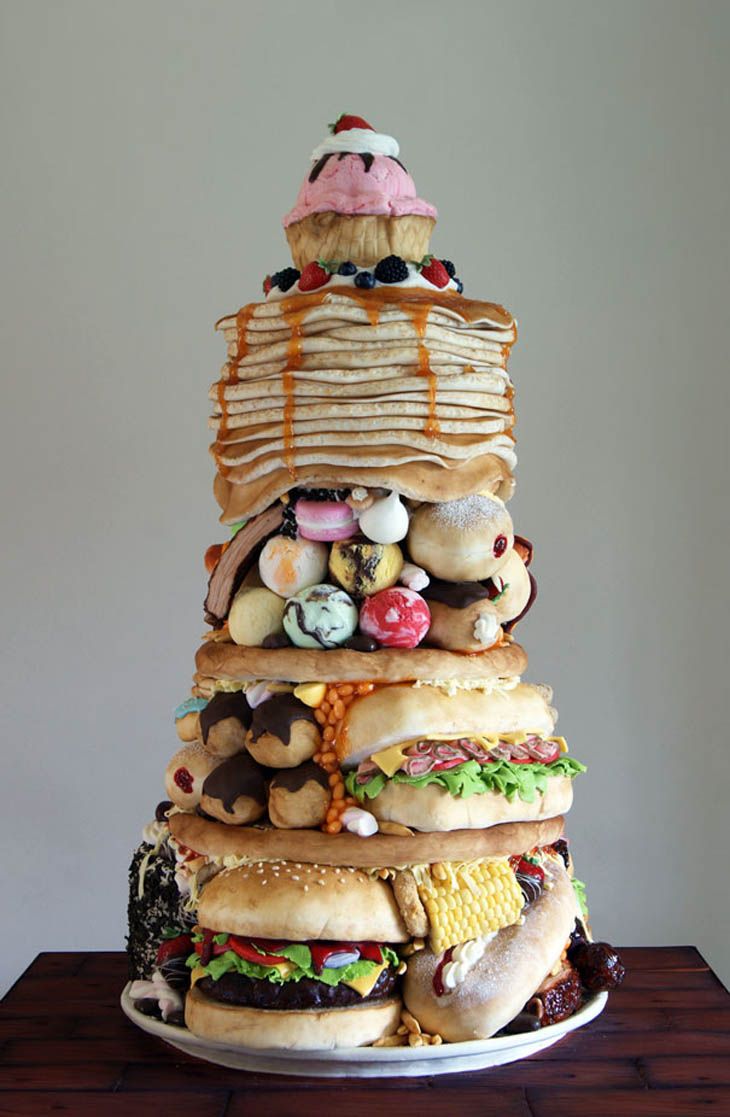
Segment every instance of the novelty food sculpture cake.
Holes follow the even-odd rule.
[[[556,733],[551,689],[521,681],[528,659],[513,634],[535,600],[531,543],[515,532],[508,506],[515,465],[513,390],[506,364],[517,333],[513,316],[500,305],[465,298],[453,265],[428,251],[437,211],[418,195],[394,139],[345,114],[312,155],[312,164],[284,226],[294,262],[264,280],[264,298],[219,321],[228,357],[211,391],[215,493],[231,536],[207,551],[206,634],[197,654],[192,692],[174,714],[181,746],[167,765],[166,792],[130,869],[129,940],[131,995],[140,1010],[185,1027],[199,1038],[247,1048],[296,1049],[453,1043],[536,1029],[568,1018],[593,993],[619,984],[624,970],[611,946],[594,942],[563,829],[576,775],[585,770]]]

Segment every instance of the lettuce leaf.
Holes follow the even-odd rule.
[[[582,915],[584,919],[589,919],[589,912],[587,902],[586,887],[585,883],[573,877],[572,884],[577,901]]]
[[[409,784],[415,787],[424,787],[432,783],[442,787],[453,796],[466,798],[472,795],[492,791],[502,794],[510,801],[517,795],[523,801],[532,803],[537,795],[546,792],[548,779],[552,776],[566,776],[572,778],[586,770],[586,766],[565,753],[549,764],[534,763],[526,764],[517,764],[504,760],[493,761],[484,766],[475,760],[470,760],[453,768],[429,773],[418,777],[411,777],[401,770],[390,777],[392,782]],[[367,783],[358,785],[354,771],[348,774],[345,781],[348,792],[362,801],[375,798],[382,792],[389,778],[383,773],[378,771]]]
[[[250,978],[265,978],[276,984],[302,980],[305,976],[332,986],[369,974],[378,963],[368,960],[360,960],[343,967],[333,968],[325,967],[320,974],[316,973],[312,964],[310,948],[302,944],[288,944],[278,950],[278,955],[294,963],[295,969],[285,976],[278,969],[245,960],[233,951],[227,951],[213,958],[204,969],[206,974],[216,981],[227,972],[234,972]],[[383,959],[388,965],[399,966],[399,956],[389,947],[381,946]],[[198,967],[200,959],[196,953],[188,958],[187,965],[192,968]]]

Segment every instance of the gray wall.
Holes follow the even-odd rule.
[[[259,295],[261,276],[288,260],[279,218],[289,208],[323,126],[343,109],[361,113],[397,137],[422,193],[441,208],[435,248],[456,261],[470,293],[506,303],[522,327],[511,367],[518,388],[519,490],[512,507],[520,531],[535,541],[540,601],[520,632],[531,656],[530,678],[554,684],[562,729],[591,772],[579,781],[570,826],[579,873],[588,881],[595,931],[620,943],[695,942],[728,980],[727,743],[728,394],[728,4],[660,2],[341,3],[5,2],[0,73],[3,196],[2,411],[3,702],[2,977],[9,982],[39,949],[119,948],[123,940],[127,858],[162,791],[161,773],[176,744],[170,712],[185,694],[202,625],[203,551],[219,535],[207,453],[206,391],[224,356],[211,327],[216,317]]]

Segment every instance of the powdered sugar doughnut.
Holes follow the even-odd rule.
[[[165,776],[165,787],[168,798],[178,807],[188,810],[194,809],[200,802],[203,784],[208,775],[221,763],[222,758],[213,757],[200,743],[191,743],[178,750],[168,763]]]
[[[435,504],[422,504],[412,516],[408,538],[408,546],[412,560],[422,566],[435,577],[450,581],[478,581],[497,573],[506,562],[514,543],[512,519],[503,502],[496,497],[479,494],[452,501]]]

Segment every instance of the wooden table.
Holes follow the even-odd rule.
[[[525,1061],[481,1072],[419,1079],[333,1080],[276,1077],[229,1070],[190,1059],[136,1029],[121,1013],[118,998],[127,978],[123,953],[45,953],[38,956],[0,1004],[0,1117],[63,1113],[79,1117],[280,1117],[341,1114],[345,1117],[375,1117],[379,1114],[463,1117],[628,1117],[654,1115],[730,1114],[730,996],[694,947],[626,948],[622,953],[628,969],[627,979],[598,1020]]]

